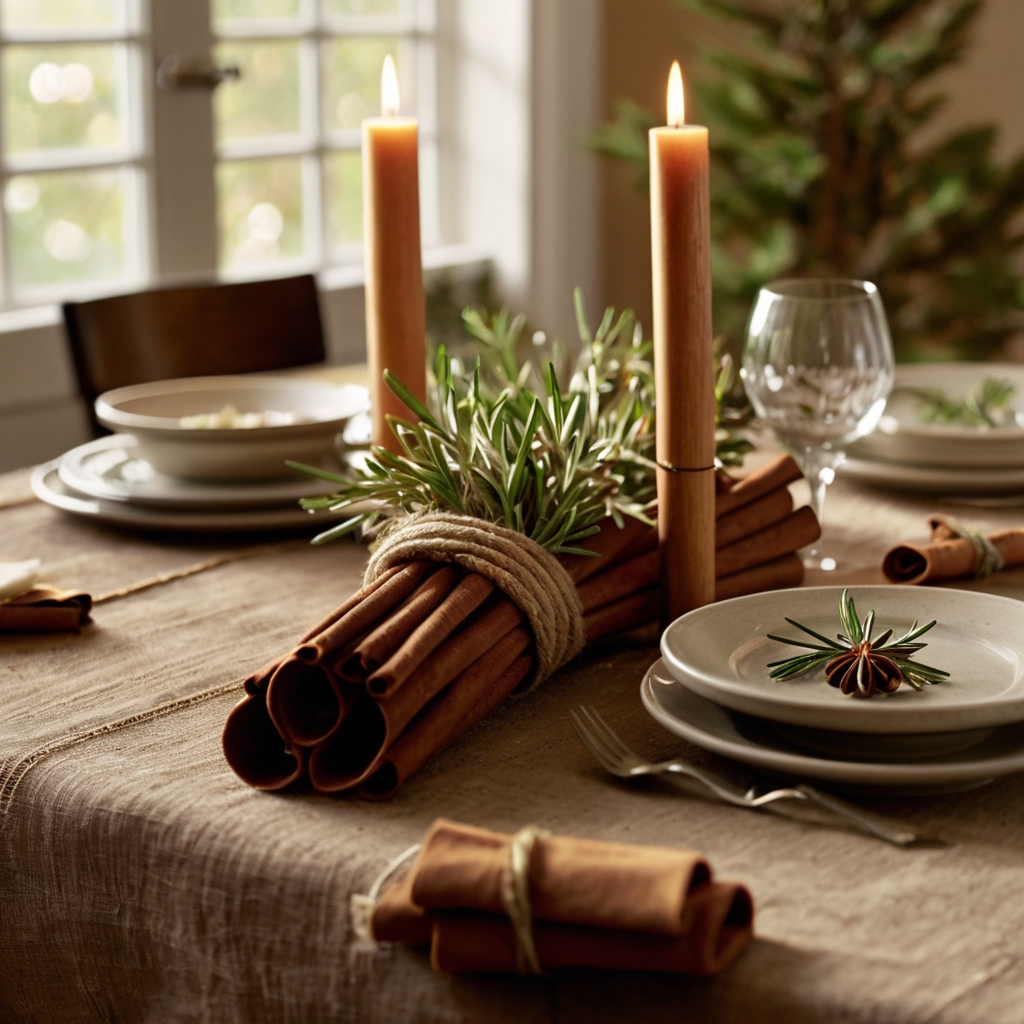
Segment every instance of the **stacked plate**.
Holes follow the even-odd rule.
[[[907,491],[955,495],[1024,494],[1024,367],[1010,364],[953,363],[897,366],[895,388],[876,431],[850,446],[839,474],[862,482]],[[1008,425],[989,427],[932,423],[922,420],[922,403],[914,390],[936,390],[956,402],[962,401],[986,377],[1009,383],[1017,391],[1006,410]]]
[[[875,635],[891,627],[900,635],[914,623],[938,619],[918,660],[950,672],[950,679],[917,691],[904,682],[895,693],[863,699],[850,698],[826,683],[822,669],[784,681],[771,680],[767,664],[801,652],[767,637],[767,633],[811,640],[786,622],[787,616],[826,636],[836,636],[841,587],[821,587],[758,594],[710,605],[679,618],[662,635],[662,656],[642,680],[641,697],[649,713],[666,728],[701,747],[776,775],[816,780],[851,790],[894,794],[925,791],[938,792],[969,788],[1024,768],[1024,602],[968,591],[883,587],[850,587],[862,619],[870,609],[876,611]]]
[[[336,434],[367,408],[366,389],[328,385],[320,382],[261,377],[219,377],[160,382],[108,392],[96,401],[97,415],[106,426],[130,430],[87,443],[33,470],[32,491],[44,502],[71,513],[126,527],[191,532],[239,532],[323,526],[325,521],[345,514],[320,513],[315,520],[297,504],[300,498],[330,493],[337,485],[290,470],[283,463],[289,457],[337,472],[340,467],[333,455]],[[218,424],[212,427],[189,427],[189,417],[223,416],[226,409],[234,421],[246,416],[267,426]]]

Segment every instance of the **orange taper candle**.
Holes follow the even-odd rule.
[[[400,448],[385,419],[388,414],[408,419],[412,415],[383,382],[384,369],[396,376],[423,402],[426,398],[425,298],[423,289],[418,180],[418,120],[400,116],[398,81],[393,58],[386,56],[381,81],[382,116],[363,120],[362,130],[366,324],[374,442],[397,452]]]
[[[708,131],[705,127],[685,125],[682,78],[676,62],[669,77],[668,126],[650,130],[650,150],[655,373],[657,420],[658,529],[661,554],[662,615],[664,623],[715,599],[715,411],[713,362]]]

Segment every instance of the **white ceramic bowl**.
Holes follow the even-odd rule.
[[[287,459],[303,462],[315,461],[333,448],[335,437],[352,416],[368,408],[367,390],[354,385],[341,386],[309,379],[263,376],[217,376],[171,380],[130,386],[105,392],[94,403],[98,421],[116,432],[131,432],[138,440],[137,455],[165,474],[201,480],[261,480],[286,478],[292,474],[284,464]],[[307,421],[279,426],[207,429],[181,426],[182,417],[218,412],[230,404],[242,413],[286,412],[300,415]]]

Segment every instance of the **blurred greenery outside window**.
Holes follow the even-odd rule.
[[[143,139],[143,113],[133,107],[138,57],[127,0],[0,0],[0,25],[3,29],[2,70],[4,176],[2,192],[5,221],[3,260],[8,296],[26,302],[80,286],[129,280],[143,269],[141,224]]]
[[[359,261],[362,241],[362,167],[360,149],[361,121],[380,112],[380,72],[386,54],[392,54],[399,68],[403,112],[421,114],[421,146],[428,151],[435,147],[429,116],[424,121],[417,90],[425,49],[433,45],[430,33],[422,28],[422,2],[413,0],[299,0],[212,0],[216,64],[239,68],[240,78],[223,83],[216,91],[214,105],[218,156],[217,173],[218,232],[221,269],[231,276],[259,273],[262,268],[290,263],[344,264]]]
[[[257,276],[360,262],[362,247],[360,121],[379,112],[379,79],[384,56],[391,52],[399,67],[403,113],[417,113],[421,123],[421,177],[428,223],[436,197],[431,193],[429,168],[436,162],[436,132],[432,108],[433,0],[209,0],[217,65],[237,65],[242,76],[213,90],[219,266],[227,277]],[[39,304],[99,291],[145,286],[150,280],[155,180],[152,176],[153,57],[147,32],[149,0],[0,0],[0,79],[3,227],[0,233],[1,308]]]

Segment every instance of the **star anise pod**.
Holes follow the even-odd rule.
[[[769,664],[771,679],[786,679],[801,675],[825,663],[826,680],[846,695],[865,699],[877,693],[893,693],[905,680],[917,690],[950,677],[949,673],[911,660],[914,654],[927,645],[915,641],[936,624],[935,619],[918,629],[916,620],[906,634],[894,641],[892,628],[872,640],[875,612],[870,612],[862,625],[847,590],[843,590],[840,602],[840,619],[843,630],[835,641],[789,618],[785,620],[818,640],[825,646],[769,634],[770,639],[807,649],[811,652]]]

